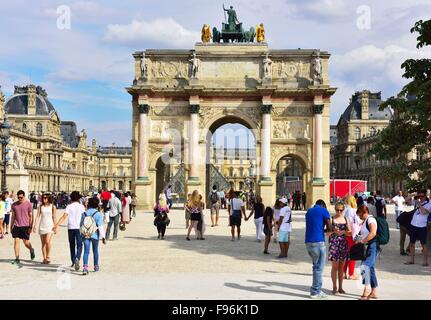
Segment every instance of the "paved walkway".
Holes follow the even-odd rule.
[[[28,260],[28,251],[22,248],[21,258],[23,263],[20,268],[10,263],[14,255],[11,236],[0,241],[0,262],[1,274],[0,289],[4,299],[81,299],[84,286],[89,289],[91,299],[308,299],[311,276],[311,263],[304,246],[304,212],[295,212],[293,219],[292,245],[288,259],[279,260],[275,258],[278,253],[278,245],[271,243],[269,256],[262,254],[263,244],[255,241],[255,227],[252,220],[243,223],[242,240],[230,242],[230,230],[228,226],[226,210],[222,210],[220,225],[211,229],[208,211],[206,215],[207,230],[204,241],[185,241],[184,211],[177,209],[170,214],[171,222],[166,235],[166,240],[158,240],[152,214],[148,212],[140,212],[120,235],[119,241],[111,241],[100,248],[100,261],[101,271],[97,273],[92,272],[86,277],[69,269],[70,264],[66,228],[62,226],[53,240],[52,265],[42,265],[39,236],[32,234],[32,242],[36,250],[35,262]],[[431,269],[423,267],[418,264],[411,266],[404,265],[405,258],[399,255],[397,231],[394,227],[391,231],[391,243],[386,246],[376,267],[380,286],[379,295],[381,299],[431,299]],[[331,296],[330,299],[357,299],[363,291],[360,281],[345,281],[345,289],[348,294],[340,296]],[[330,267],[327,263],[324,274],[324,288],[331,290]],[[395,227],[393,209],[390,208],[389,224]],[[419,253],[417,262],[423,258]]]

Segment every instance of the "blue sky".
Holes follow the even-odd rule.
[[[217,27],[224,20],[221,1],[211,0],[184,0],[180,2],[168,0],[92,1],[17,0],[11,1],[0,0],[1,15],[0,24],[0,84],[7,97],[13,94],[13,85],[24,85],[32,82],[45,88],[61,119],[75,121],[80,129],[86,128],[89,140],[95,137],[102,146],[114,142],[118,145],[130,145],[131,133],[131,98],[124,89],[133,80],[133,63],[132,52],[149,48],[192,48],[195,42],[200,41],[200,29],[204,23]],[[427,0],[358,1],[354,0],[273,0],[269,1],[251,0],[236,0],[224,3],[235,7],[239,19],[248,27],[261,22],[265,24],[267,42],[271,48],[318,48],[329,51],[332,55],[330,62],[330,81],[338,90],[332,101],[331,122],[336,123],[354,91],[365,89],[382,92],[383,99],[396,94],[405,82],[402,78],[401,62],[408,58],[431,57],[430,49],[417,50],[415,35],[410,34],[409,29],[418,19],[428,19],[431,15],[431,2]],[[57,26],[57,7],[67,5],[71,11],[71,30],[60,30]],[[360,29],[357,24],[363,13],[361,5],[368,9],[371,17],[369,27]]]

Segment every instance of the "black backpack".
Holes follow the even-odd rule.
[[[217,193],[218,192],[211,192],[210,197],[211,202],[213,203],[217,203],[219,199],[219,197]]]

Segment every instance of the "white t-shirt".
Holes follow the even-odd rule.
[[[230,211],[237,210],[241,210],[241,207],[245,206],[244,205],[243,201],[242,200],[238,198],[235,198],[231,200],[231,208],[232,210]]]
[[[368,231],[367,226],[367,220],[368,222],[368,226],[370,229],[371,231],[371,224],[374,224],[377,228],[377,221],[374,217],[369,215],[369,216],[364,222],[362,225],[360,231],[362,241],[363,240],[369,235],[370,231]]]
[[[403,211],[404,209],[403,204],[405,201],[404,197],[402,196],[396,195],[398,196],[393,197],[392,199],[395,203],[395,210],[399,211]]]
[[[278,221],[280,217],[280,209],[277,209],[273,207],[274,217],[275,221]]]
[[[76,229],[80,229],[80,225],[82,214],[86,211],[84,206],[81,204],[77,202],[73,202],[66,207],[65,211],[68,215],[68,229],[71,230]]]
[[[6,200],[5,207],[5,214],[10,214],[13,202],[14,202],[13,199],[12,200],[9,196]]]
[[[291,214],[291,210],[289,206],[284,206],[284,207],[280,209],[280,217],[283,217],[283,219],[282,223],[279,228],[279,231],[286,231],[291,232],[292,230],[291,223],[287,222],[290,220]]]
[[[427,227],[427,221],[429,214],[423,214],[417,209],[414,214],[411,223],[411,225],[419,228]],[[422,206],[429,211],[431,211],[431,201],[428,202]]]
[[[359,233],[360,229],[360,225],[361,221],[359,217],[358,217],[356,213],[357,209],[351,208],[350,206],[346,206],[344,213],[344,215],[348,220],[350,224],[352,231],[352,236],[353,238]]]

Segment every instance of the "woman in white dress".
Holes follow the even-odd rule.
[[[41,238],[42,246],[43,264],[49,264],[50,262],[51,240],[54,226],[56,225],[56,209],[52,202],[52,196],[49,194],[44,194],[42,198],[42,204],[38,208],[37,214],[33,228],[33,232],[36,233],[36,227],[40,219],[39,230],[39,234]]]

